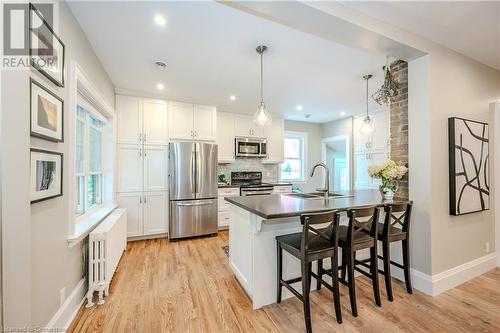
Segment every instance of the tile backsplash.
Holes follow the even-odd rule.
[[[259,158],[236,158],[234,163],[228,164],[218,164],[218,174],[224,173],[229,182],[231,178],[231,172],[242,171],[258,171],[262,172],[263,182],[278,182],[278,164],[263,164]]]

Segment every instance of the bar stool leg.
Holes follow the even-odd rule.
[[[410,294],[412,294],[412,287],[411,282],[410,267],[409,248],[409,244],[408,239],[406,239],[402,241],[403,259],[404,272],[405,280],[407,291]]]
[[[346,254],[347,260],[348,280],[350,300],[352,313],[354,317],[358,316],[356,301],[355,283],[354,272],[354,252],[350,249],[347,248],[344,250],[348,252]]]
[[[340,295],[338,277],[338,260],[337,256],[333,256],[335,257],[331,257],[331,262],[332,280],[332,284],[334,291],[333,296],[334,300],[334,304],[337,322],[340,324],[342,323],[342,316],[341,312]]]
[[[384,273],[385,283],[386,287],[387,297],[390,302],[393,302],[392,283],[391,278],[391,266],[390,262],[391,258],[390,253],[390,245],[389,241],[383,241],[383,255]]]
[[[304,311],[304,316],[306,327],[306,332],[311,333],[312,331],[311,325],[310,306],[309,296],[310,290],[310,276],[309,271],[310,265],[306,262],[306,258],[302,258],[301,266],[302,282],[303,307]]]
[[[342,281],[346,281],[347,265],[347,250],[346,248],[342,248],[342,253],[341,270],[341,277]]]
[[[321,289],[321,284],[323,272],[323,259],[319,259],[321,260],[318,260],[318,269],[317,273],[318,277],[317,282],[316,289],[319,290]]]
[[[279,242],[277,242],[277,303],[281,303],[282,291],[282,287],[281,283],[282,275],[282,248]]]
[[[375,244],[371,249],[370,247],[371,261],[371,271],[373,287],[374,296],[377,306],[381,306],[380,292],[379,288],[378,269],[378,260],[377,249],[377,245],[375,242]]]

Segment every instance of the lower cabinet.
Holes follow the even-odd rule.
[[[168,233],[168,196],[167,192],[133,192],[131,193],[117,193],[117,201],[119,206],[127,209],[127,237],[137,237]]]
[[[292,185],[276,185],[274,186],[273,187],[273,194],[283,194],[292,193],[293,188]]]
[[[240,196],[240,191],[239,187],[229,188],[218,188],[218,228],[225,228],[229,226],[229,203],[223,199],[226,197],[233,197]]]

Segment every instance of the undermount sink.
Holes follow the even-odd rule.
[[[312,192],[310,193],[296,193],[286,194],[289,196],[301,198],[306,199],[324,199],[324,193],[322,192]],[[344,198],[353,197],[353,195],[338,193],[334,193],[330,192],[328,195],[328,199],[340,198]]]

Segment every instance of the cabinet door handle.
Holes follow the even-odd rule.
[[[368,148],[368,142],[365,143],[365,148]]]
[[[143,142],[146,142],[146,133],[144,133],[143,136]]]
[[[194,136],[197,137],[197,131],[195,129],[194,134]]]
[[[148,197],[144,196],[144,204],[148,203],[147,202],[147,198]]]
[[[142,133],[139,133],[139,142],[142,142]]]
[[[141,148],[139,148],[139,157],[143,156],[142,155]]]
[[[140,204],[142,204],[142,196],[140,196]]]
[[[191,133],[191,137],[194,137],[193,130],[191,130],[190,133]]]

